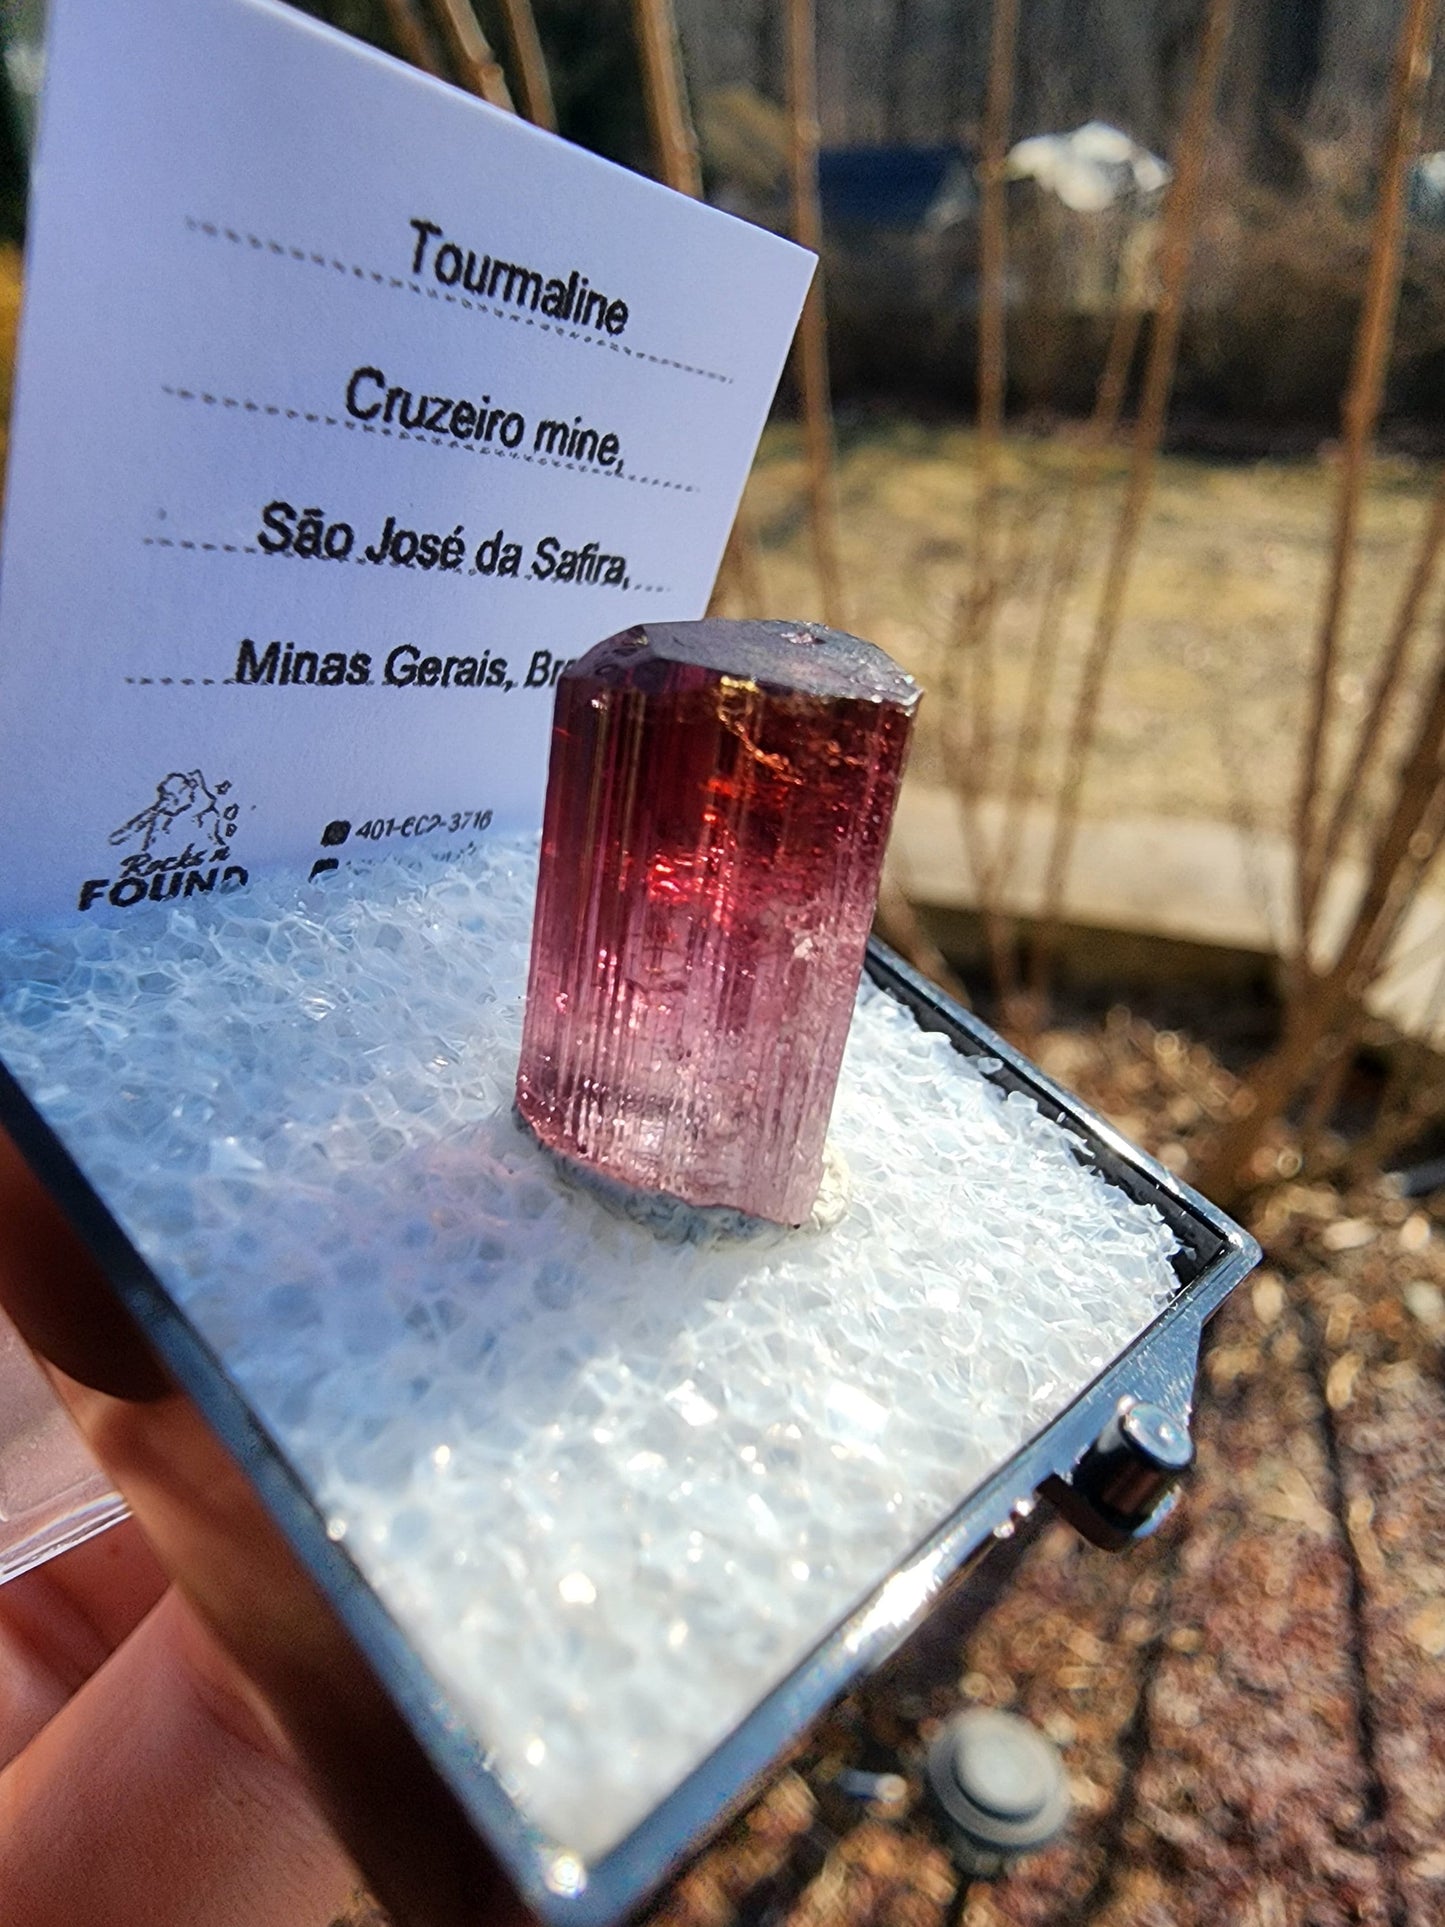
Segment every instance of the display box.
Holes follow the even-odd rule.
[[[1184,1462],[1201,1326],[1259,1255],[1248,1235],[878,946],[871,948],[831,1131],[846,1189],[832,1228],[705,1243],[667,1242],[566,1183],[511,1113],[536,841],[483,838],[472,852],[325,876],[260,878],[244,893],[8,935],[0,947],[0,1115],[102,1265],[114,1300],[71,1307],[73,1329],[104,1317],[105,1352],[65,1359],[73,1412],[222,1635],[250,1668],[307,1760],[338,1830],[385,1901],[458,1922],[511,1894],[548,1920],[603,1924],[630,1912],[733,1810],[832,1699],[898,1648],[968,1565],[1048,1496],[1100,1543],[1124,1545],[1158,1524]]]

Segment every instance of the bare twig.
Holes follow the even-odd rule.
[[[1013,99],[1019,0],[994,0],[980,168],[980,302],[978,359],[978,506],[990,509],[997,482],[997,458],[1002,431],[1006,384],[1007,160]],[[979,577],[986,582],[989,573],[984,567]]]
[[[1380,981],[1384,981],[1404,970],[1412,970],[1440,955],[1445,941],[1445,921],[1426,934],[1416,939],[1406,949],[1394,948],[1380,973]]]
[[[1441,471],[1432,497],[1416,559],[1406,583],[1356,743],[1348,774],[1336,797],[1320,846],[1318,864],[1321,883],[1328,877],[1335,864],[1348,823],[1362,807],[1368,782],[1424,604],[1432,587],[1445,540],[1445,470]]]
[[[530,0],[500,0],[522,102],[522,111],[528,120],[550,131],[556,131],[557,123],[549,75]]]
[[[930,936],[901,883],[886,868],[880,889],[874,927],[878,935],[907,961],[965,1007],[971,1007],[967,989],[949,965],[942,951]]]
[[[1050,552],[1026,676],[1023,700],[985,899],[994,905],[1002,929],[992,948],[1006,1031],[1027,1047],[1045,1015],[1041,984],[1024,997],[1019,984],[1017,921],[1002,909],[1018,864],[1025,815],[1036,778],[1038,756],[1052,702],[1064,615],[1079,573],[1093,497],[1103,460],[1117,427],[1143,315],[1141,307],[1127,301],[1116,312],[1093,410],[1075,460],[1070,465],[1059,503],[1055,538]]]
[[[1366,1136],[1352,1147],[1344,1163],[1347,1179],[1359,1180],[1389,1164],[1433,1126],[1437,1126],[1445,1115],[1445,1086],[1432,1082],[1414,1091],[1408,1102],[1377,1122]]]
[[[741,615],[760,617],[766,611],[766,597],[757,535],[745,503],[740,503],[728,540],[709,605],[709,613],[716,613],[730,600]]]
[[[1319,1054],[1327,1058],[1307,1107],[1303,1127],[1307,1160],[1317,1172],[1330,1166],[1322,1154],[1321,1134],[1335,1110],[1370,1018],[1363,991],[1389,974],[1393,964],[1394,941],[1440,851],[1445,824],[1445,784],[1437,787],[1424,823],[1411,839],[1411,861],[1396,889],[1393,913],[1378,925],[1373,943],[1356,976],[1362,991],[1347,1001],[1331,1032],[1321,1042]],[[1413,1113],[1422,1099],[1420,1075],[1411,1080],[1404,1070],[1403,1047],[1397,1053],[1379,1103],[1374,1128],[1343,1160],[1355,1174],[1378,1167],[1397,1146],[1395,1134],[1399,1118]],[[1445,992],[1445,965],[1421,1021],[1421,1036],[1428,1036],[1437,1021]],[[1397,1143],[1407,1143],[1414,1130],[1406,1130]],[[1436,1088],[1427,1077],[1424,1081],[1429,1090]]]
[[[385,12],[397,49],[407,61],[433,76],[442,77],[443,66],[429,28],[417,11],[415,0],[385,0]]]
[[[1343,406],[1343,452],[1329,566],[1318,627],[1295,815],[1296,890],[1300,975],[1307,975],[1310,939],[1325,875],[1325,851],[1318,824],[1337,655],[1355,569],[1358,527],[1368,467],[1382,400],[1399,293],[1408,170],[1419,143],[1421,118],[1431,65],[1431,43],[1440,0],[1406,0],[1398,38],[1382,147],[1379,195],[1351,375]]]
[[[1367,1020],[1367,1010],[1361,1002],[1350,1007],[1338,1032],[1321,1046],[1328,1056],[1307,1104],[1301,1128],[1306,1168],[1313,1171],[1321,1165],[1321,1137],[1338,1108]]]
[[[1394,967],[1395,941],[1427,875],[1439,855],[1445,830],[1445,781],[1438,782],[1423,820],[1409,841],[1407,860],[1396,884],[1391,915],[1381,919],[1356,971],[1359,993],[1349,999],[1331,1033],[1321,1040],[1320,1053],[1326,1060],[1306,1109],[1303,1130],[1307,1146],[1318,1152],[1316,1140],[1333,1115],[1369,1019],[1364,992],[1390,975]],[[1424,1018],[1425,1033],[1438,1018],[1438,1000],[1445,991],[1444,969]],[[1397,1093],[1397,1081],[1394,1071],[1381,1104],[1381,1115]],[[1431,935],[1431,946],[1439,944],[1440,931]]]
[[[1127,482],[1110,549],[1100,603],[1066,747],[1064,769],[1044,883],[1042,916],[1032,964],[1034,998],[1042,1001],[1061,914],[1063,894],[1074,845],[1084,774],[1095,733],[1101,693],[1120,624],[1126,591],[1152,489],[1174,375],[1184,311],[1184,298],[1198,220],[1200,189],[1210,137],[1219,76],[1233,13],[1233,0],[1210,0],[1200,53],[1178,145],[1175,173],[1165,206],[1160,243],[1160,290],[1145,367]]]
[[[992,629],[998,601],[997,531],[1000,457],[1006,393],[1007,159],[1013,96],[1019,0],[994,0],[980,172],[980,295],[978,349],[978,420],[973,573],[971,588],[971,646],[977,655],[976,681],[990,711],[980,716],[977,734],[980,788],[987,789],[992,735]]]
[[[431,6],[461,83],[491,105],[509,111],[515,111],[505,77],[478,22],[470,0],[431,0]]]
[[[702,181],[696,134],[689,106],[681,49],[672,0],[634,0],[634,13],[649,124],[657,169],[662,180],[676,191],[701,199]],[[723,558],[713,596],[714,604],[735,589],[745,612],[758,615],[765,606],[758,541],[744,507],[740,504]]]
[[[1286,954],[1289,912],[1280,905],[1262,839],[1261,814],[1254,781],[1259,772],[1253,759],[1240,756],[1237,725],[1240,702],[1250,700],[1252,691],[1241,691],[1208,675],[1199,676],[1199,690],[1205,706],[1224,792],[1224,813],[1239,840],[1239,855],[1245,887],[1264,926],[1265,948],[1276,957]]]
[[[1078,577],[1089,520],[1089,507],[1104,459],[1117,429],[1144,310],[1128,301],[1116,311],[1092,414],[1065,479],[1057,507],[1058,518],[1027,669],[1021,715],[1005,795],[1005,809],[996,863],[996,892],[1005,890],[1016,868],[1024,813],[1035,785],[1038,757],[1051,704],[1058,659],[1062,619]]]
[[[1202,1185],[1228,1201],[1247,1183],[1248,1165],[1265,1131],[1311,1076],[1319,1048],[1344,1021],[1351,1001],[1360,1001],[1382,962],[1439,847],[1440,827],[1445,818],[1445,783],[1440,774],[1445,742],[1445,633],[1441,631],[1428,698],[1397,785],[1393,805],[1378,836],[1349,928],[1333,962],[1321,974],[1302,980],[1287,1009],[1284,1034],[1279,1045],[1253,1069],[1244,1084],[1244,1113],[1224,1132],[1205,1164]]]
[[[811,533],[824,617],[830,625],[843,626],[844,614],[836,531],[834,438],[829,385],[826,321],[820,264],[802,311],[797,347],[808,468]],[[802,245],[819,254],[823,243],[817,176],[818,140],[815,15],[813,0],[788,0],[788,96],[791,128],[790,169],[793,237]]]
[[[1422,1016],[1420,1045],[1397,1043],[1372,1129],[1350,1149],[1346,1165],[1350,1175],[1358,1177],[1379,1169],[1445,1115],[1445,1081],[1438,1075],[1438,1057],[1428,1044],[1445,1006],[1445,956],[1442,956],[1433,989]]]
[[[958,799],[993,973],[1001,997],[1011,994],[1014,979],[1012,944],[998,908],[994,881],[997,867],[983,843],[983,823],[975,804],[987,793],[994,756],[996,693],[992,635],[1001,598],[999,473],[1006,391],[1007,158],[1014,83],[1019,0],[993,0],[979,180],[981,185],[977,403],[971,573],[956,608],[953,635],[940,682],[950,783]]]
[[[981,914],[990,955],[990,970],[1001,997],[1006,1002],[1015,994],[1016,973],[1008,923],[1001,913],[980,808],[985,800],[982,772],[991,758],[990,737],[994,708],[991,658],[975,648],[968,628],[963,629],[945,650],[938,680],[941,716],[939,741],[947,784],[959,808],[969,869],[969,886]],[[1027,567],[1031,532],[1024,516],[1012,521],[999,545],[995,580],[1001,601],[1015,594]]]
[[[1356,965],[1354,984],[1360,999],[1367,989],[1388,973],[1388,958],[1426,879],[1440,855],[1445,829],[1445,768],[1437,754],[1434,785],[1418,823],[1410,837],[1386,905]],[[1406,772],[1403,781],[1424,785],[1430,780],[1427,766]],[[1445,732],[1441,732],[1441,751],[1445,754]]]
[[[673,189],[699,199],[701,192],[701,175],[696,135],[688,109],[679,41],[672,0],[634,0],[634,19],[642,62],[645,95],[653,150],[660,177]]]

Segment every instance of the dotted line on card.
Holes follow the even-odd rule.
[[[162,383],[162,392],[173,398],[230,410],[397,439],[430,444],[472,454],[493,455],[540,466],[551,466],[594,477],[684,493],[700,493],[698,486],[666,478],[637,475],[628,472],[594,468],[571,461],[442,435],[337,417],[321,413]]]
[[[231,543],[151,536],[144,536],[142,540],[143,545],[194,552],[218,552],[254,555],[261,553],[257,546]]]
[[[651,364],[672,369],[724,385],[733,385],[734,377],[715,370],[629,346],[612,339],[602,339],[570,326],[506,309],[488,300],[455,294],[444,288],[425,285],[409,277],[386,273],[316,251],[281,242],[201,218],[186,215],[185,222],[189,230],[300,263],[327,269],[379,286],[446,303],[522,325]]]
[[[136,686],[218,686],[218,679],[207,677],[202,678],[161,676],[136,676],[126,675],[123,680],[126,684]]]

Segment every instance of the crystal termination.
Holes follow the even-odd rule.
[[[824,1142],[919,688],[874,645],[812,624],[709,621],[636,626],[596,646],[558,680],[517,1106],[549,1150],[638,1189],[796,1226],[808,1216],[821,1182]]]

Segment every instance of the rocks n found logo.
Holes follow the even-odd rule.
[[[148,900],[156,902],[218,890],[229,891],[243,887],[249,879],[246,869],[230,862],[240,806],[230,799],[232,786],[229,780],[210,785],[201,769],[169,772],[156,784],[153,797],[109,835],[110,844],[125,852],[114,864],[116,875],[86,879],[80,886],[77,908],[85,912],[101,899],[120,909]]]

